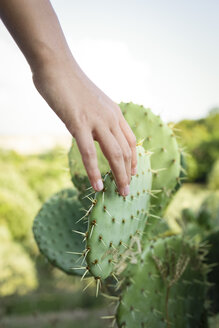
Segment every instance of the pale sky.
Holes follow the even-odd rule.
[[[131,101],[151,108],[155,113],[159,113],[165,121],[177,121],[183,118],[198,118],[204,116],[211,108],[219,105],[219,0],[213,0],[133,0],[89,1],[51,0],[56,11],[73,54],[81,67],[94,83],[116,102],[126,102]],[[23,56],[2,23],[0,23],[0,135],[32,135],[47,134],[58,135],[68,133],[64,126],[36,91],[32,83],[30,70]]]

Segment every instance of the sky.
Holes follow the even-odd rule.
[[[178,121],[185,118],[195,119],[205,116],[210,109],[219,105],[219,0],[213,0],[134,0],[88,1],[52,0],[51,2],[57,14],[74,57],[84,71],[93,82],[117,103],[130,101],[149,107],[166,121]],[[34,88],[29,67],[20,51],[2,23],[0,23],[0,135],[40,135],[44,134],[61,135],[68,133],[64,125],[48,106]]]

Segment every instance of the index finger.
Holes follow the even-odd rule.
[[[103,189],[103,184],[100,172],[98,166],[96,150],[91,132],[87,131],[86,132],[82,132],[77,134],[75,137],[79,150],[81,154],[85,169],[86,169],[88,177],[92,186],[94,190],[99,191]]]

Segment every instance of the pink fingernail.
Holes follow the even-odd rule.
[[[137,173],[137,166],[133,168],[132,171],[132,175],[136,175]]]
[[[127,196],[129,194],[130,188],[129,190],[129,185],[127,185],[127,186],[121,189],[121,193],[123,196]]]
[[[103,183],[101,179],[99,179],[94,185],[95,188],[93,188],[97,191],[101,191],[103,188]]]

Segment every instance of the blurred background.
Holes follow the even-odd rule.
[[[133,1],[71,1],[51,0],[55,9],[73,54],[85,73],[109,96],[118,103],[132,101],[150,108],[166,122],[174,122],[179,141],[186,153],[186,169],[189,177],[177,194],[166,214],[169,223],[173,229],[180,229],[176,222],[185,209],[198,210],[205,198],[214,195],[217,205],[219,201],[219,44],[219,4],[218,0],[150,1],[139,0]],[[82,294],[84,284],[78,279],[66,276],[57,269],[53,268],[39,252],[33,238],[31,227],[34,218],[44,201],[62,188],[72,186],[68,169],[67,153],[71,143],[71,137],[65,127],[35,90],[32,82],[30,70],[22,55],[2,23],[0,21],[0,51],[1,55],[0,96],[0,328],[52,327],[61,328],[77,327],[96,328],[106,326],[99,318],[102,314],[107,315],[106,301],[101,298],[94,298],[95,293],[92,287]],[[215,322],[211,327],[218,327]]]

